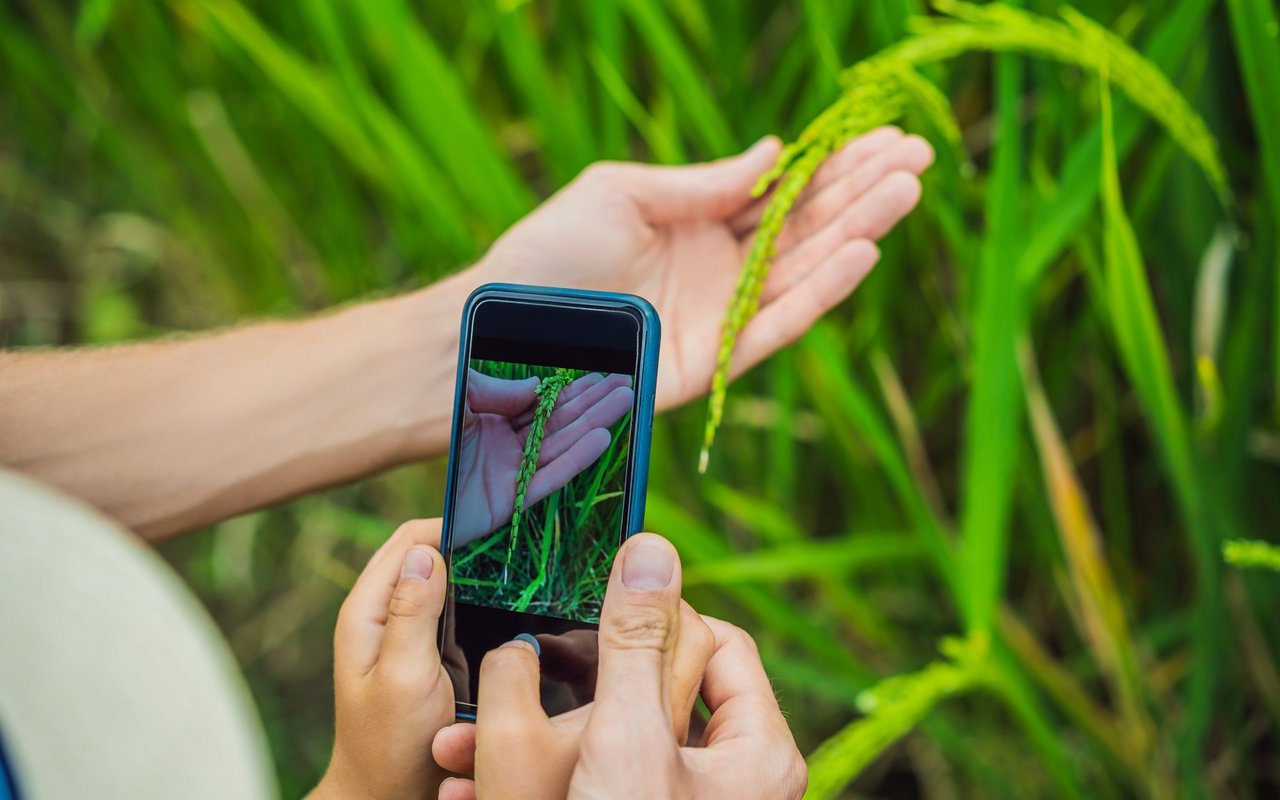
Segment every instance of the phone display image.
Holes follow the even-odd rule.
[[[479,666],[488,652],[517,636],[530,637],[540,650],[540,696],[547,714],[563,713],[589,703],[594,696],[599,618],[614,556],[624,540],[642,527],[660,333],[658,317],[646,300],[629,295],[510,285],[489,285],[476,290],[463,309],[442,547],[449,570],[449,594],[438,636],[443,663],[453,685],[457,715],[467,720],[476,718]]]
[[[452,577],[456,601],[585,622],[597,623],[612,558],[622,534],[625,489],[634,391],[632,375],[472,358],[469,362],[462,427],[458,453],[456,500],[452,534]]]

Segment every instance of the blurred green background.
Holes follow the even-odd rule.
[[[861,290],[803,341],[734,385],[709,477],[695,474],[704,405],[665,415],[655,429],[649,526],[675,539],[686,559],[691,601],[755,633],[804,753],[867,710],[858,694],[882,677],[917,670],[938,657],[938,640],[965,631],[965,598],[951,582],[989,583],[1004,600],[989,607],[995,685],[939,704],[919,728],[863,769],[850,792],[880,797],[1164,796],[1271,797],[1280,792],[1280,609],[1276,579],[1221,567],[1217,543],[1230,536],[1280,538],[1280,401],[1276,389],[1280,207],[1280,57],[1275,7],[1265,0],[1083,0],[1076,7],[1141,50],[1190,99],[1218,140],[1236,202],[1229,216],[1193,162],[1129,103],[1116,96],[1117,159],[1103,164],[1096,76],[1035,58],[970,53],[924,70],[952,101],[972,168],[941,144],[920,208],[883,243],[883,261]],[[676,163],[731,154],[768,132],[791,137],[839,95],[838,70],[904,37],[923,2],[664,0],[450,3],[193,0],[18,1],[0,6],[0,334],[7,347],[111,343],[309,311],[422,285],[475,259],[496,235],[593,160],[622,158]],[[221,623],[253,687],[286,796],[301,795],[323,771],[332,739],[331,634],[337,608],[361,564],[401,519],[440,513],[444,464],[417,465],[191,534],[162,548]],[[1116,345],[1136,311],[1106,288],[1116,219],[1099,211],[1102,166],[1116,167],[1147,275],[1171,403],[1151,405],[1143,359],[1125,361]],[[1017,314],[983,301],[981,287],[1016,283]],[[992,341],[1019,367],[992,371],[973,343]],[[1030,9],[1053,16],[1059,4],[1033,1]]]

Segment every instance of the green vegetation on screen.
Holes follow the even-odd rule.
[[[705,476],[697,468],[709,421],[703,402],[662,415],[655,424],[647,527],[673,538],[685,559],[691,603],[753,631],[814,776],[814,796],[1266,797],[1280,792],[1280,582],[1274,572],[1223,566],[1224,541],[1277,541],[1280,500],[1280,28],[1272,0],[1169,0],[955,4],[645,0],[463,4],[106,0],[67,5],[23,0],[0,9],[0,275],[0,331],[10,345],[101,343],[305,311],[426,283],[475,260],[499,233],[593,160],[627,158],[674,163],[727,156],[770,132],[792,142],[777,178],[797,191],[829,149],[873,120],[859,99],[888,92],[892,120],[931,139],[938,153],[920,208],[881,244],[881,262],[860,290],[798,343],[728,387]],[[360,566],[399,520],[441,512],[443,459],[256,513],[166,546],[165,553],[209,604],[244,667],[267,728],[285,794],[298,797],[323,771],[331,743],[329,646],[334,614]],[[744,323],[771,253],[762,236],[729,327]],[[1233,547],[1226,554],[1242,563],[1270,564],[1269,550]],[[547,518],[530,515],[518,535],[542,536]]]
[[[597,623],[612,561],[622,528],[624,486],[629,448],[627,432],[631,417],[629,412],[609,429],[611,442],[601,457],[561,488],[529,506],[494,531],[453,551],[451,572],[458,601]],[[519,473],[513,476],[517,506],[523,507],[524,495],[540,450],[542,435],[537,419],[546,420],[555,406],[555,396],[570,382],[589,374],[585,371],[472,359],[470,368],[486,375],[516,382],[536,376],[539,389],[555,388],[540,394],[524,449]]]

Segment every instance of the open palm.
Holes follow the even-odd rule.
[[[656,306],[665,328],[656,396],[659,409],[674,407],[708,391],[719,342],[720,325],[760,217],[763,201],[750,198],[751,185],[775,160],[781,144],[770,137],[738,157],[680,168],[608,163],[594,165],[500,238],[479,266],[485,279],[623,292],[642,295]],[[916,205],[920,195],[918,176],[932,162],[933,152],[925,141],[888,126],[861,136],[831,158],[801,195],[779,239],[777,260],[764,289],[759,313],[740,335],[734,361],[735,373],[748,368],[803,334],[819,317],[854,290],[879,257],[874,243]]]
[[[511,519],[515,497],[515,484],[532,418],[538,378],[515,381],[500,379],[469,370],[464,421],[459,453],[457,503],[452,545],[456,548],[494,531]],[[590,373],[565,386],[547,423],[536,469],[527,488],[525,506],[532,505],[563,486],[596,461],[611,443],[609,428],[632,408],[633,392],[629,375]]]

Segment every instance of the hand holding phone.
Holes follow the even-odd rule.
[[[453,691],[436,650],[436,633],[446,594],[446,567],[439,551],[441,520],[414,520],[403,524],[371,558],[340,609],[334,639],[334,675],[336,726],[333,754],[322,781],[309,796],[309,800],[340,800],[354,796],[383,800],[406,800],[432,793],[445,776],[428,753],[439,730],[454,719]],[[447,762],[451,756],[446,749],[441,755]]]
[[[538,702],[538,676],[548,668],[527,645],[517,642],[500,647],[485,658],[480,682],[481,712],[475,727],[461,722],[440,731],[432,747],[440,764],[454,773],[474,773],[475,781],[452,777],[441,786],[440,800],[461,800],[477,797],[731,797],[800,798],[807,782],[806,766],[783,717],[753,641],[745,632],[723,621],[698,615],[680,600],[681,571],[675,548],[659,537],[644,533],[625,544],[612,573],[601,622],[597,688],[593,705],[549,719]],[[688,744],[681,725],[700,694],[711,713],[700,738]]]
[[[440,787],[443,800],[484,797],[564,798],[579,758],[584,734],[595,713],[596,704],[586,704],[552,717],[546,713],[541,702],[540,684],[553,672],[565,678],[575,665],[590,667],[568,680],[594,697],[604,651],[619,648],[643,650],[666,676],[662,693],[643,693],[644,712],[665,718],[665,738],[682,745],[690,736],[690,719],[707,664],[715,648],[715,635],[701,616],[680,598],[679,566],[668,571],[666,586],[636,590],[625,585],[616,566],[607,591],[598,642],[595,632],[575,631],[556,637],[539,636],[540,655],[526,641],[507,642],[486,655],[480,668],[479,713],[476,724],[460,722],[441,730],[432,746],[438,763],[452,773],[476,775],[475,785],[464,779],[452,779]],[[616,559],[621,564],[654,563],[654,551],[669,564],[678,564],[673,546],[653,534],[641,534],[626,541]]]

